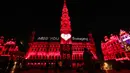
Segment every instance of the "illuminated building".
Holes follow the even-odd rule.
[[[16,46],[16,41],[14,39],[10,39],[5,42],[4,41],[4,37],[2,35],[0,38],[0,56],[11,56],[15,55],[15,53],[19,51],[19,49],[17,45]]]
[[[91,33],[89,34],[88,35],[89,39],[87,38],[81,38],[73,37],[71,34],[72,31],[71,26],[70,18],[68,12],[67,6],[66,5],[66,1],[64,0],[64,5],[62,10],[61,23],[60,34],[60,38],[58,37],[38,37],[37,40],[45,40],[43,41],[34,41],[36,32],[32,32],[32,36],[31,41],[29,44],[29,48],[28,52],[27,52],[25,57],[28,61],[27,65],[30,66],[44,66],[48,63],[51,64],[55,64],[55,61],[60,61],[60,62],[62,61],[64,65],[68,65],[72,67],[80,66],[83,65],[83,54],[84,48],[88,48],[92,53],[93,55],[93,59],[96,60],[97,60],[96,51],[94,40]],[[52,40],[61,40],[58,42],[56,42]],[[66,64],[66,63],[70,62],[71,60],[72,64]],[[47,41],[48,39],[49,41],[49,42]]]
[[[129,33],[125,32],[127,31],[121,30],[120,31],[120,41],[122,45],[122,48],[126,49],[124,50],[126,51],[130,51],[130,37]]]
[[[4,48],[3,43],[4,45],[4,37],[2,36],[0,36],[0,55],[1,55]]]
[[[110,38],[109,39],[106,35],[104,38],[105,42],[102,42],[101,45],[104,58],[104,60],[117,60],[115,61],[122,60],[129,60],[129,59],[125,51],[123,50],[119,41],[119,37],[116,35],[111,34]]]

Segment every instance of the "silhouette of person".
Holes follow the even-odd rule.
[[[84,51],[83,56],[84,60],[85,70],[87,67],[88,73],[95,73],[94,66],[93,65],[92,56],[93,56],[91,52],[86,48],[84,48]]]

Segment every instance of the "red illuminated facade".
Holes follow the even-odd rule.
[[[104,60],[117,60],[115,61],[124,60],[129,60],[129,58],[127,54],[126,55],[126,51],[122,48],[122,45],[121,45],[119,36],[111,34],[110,38],[109,39],[106,35],[104,38],[105,42],[101,42],[102,51],[104,56]]]
[[[123,30],[120,30],[120,42],[122,46],[122,48],[126,51],[130,51],[130,34],[127,32]]]
[[[2,35],[0,38],[0,56],[8,56],[15,55],[13,54],[19,51],[18,45],[17,47],[16,42],[14,39],[10,39],[5,42],[4,41],[4,37]]]
[[[94,40],[91,33],[87,35],[89,36],[89,42],[87,41],[84,42],[82,41],[79,42],[79,41],[76,42],[72,40],[71,30],[72,32],[71,26],[70,19],[66,3],[66,0],[64,0],[64,5],[62,11],[61,21],[60,36],[60,42],[55,42],[51,41],[49,42],[41,41],[43,42],[34,41],[35,33],[34,31],[32,34],[32,40],[29,44],[29,48],[28,52],[27,52],[25,57],[28,61],[27,65],[30,66],[46,66],[46,63],[52,64],[54,65],[56,61],[71,61],[72,63],[72,67],[81,66],[83,63],[83,54],[84,48],[88,48],[92,53],[93,55],[93,59],[96,60],[97,60],[96,52],[96,48],[95,45]],[[35,60],[37,61],[34,61]]]

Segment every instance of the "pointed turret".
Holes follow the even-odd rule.
[[[4,41],[4,37],[2,36],[0,36],[0,45],[3,45]]]
[[[124,35],[125,34],[127,33],[123,30],[121,28],[120,31],[120,36]]]
[[[94,40],[92,34],[93,33],[89,33],[88,35],[90,42],[90,43],[94,43],[95,45]]]
[[[34,28],[31,34],[30,42],[33,42],[35,37],[36,32],[35,32]]]

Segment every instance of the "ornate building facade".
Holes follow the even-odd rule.
[[[126,51],[130,51],[130,34],[123,30],[120,30],[120,37],[119,35],[121,46],[122,44],[122,48]]]
[[[36,32],[32,32],[32,40],[29,44],[29,48],[28,52],[27,52],[25,57],[28,61],[27,65],[30,66],[44,66],[48,63],[49,64],[55,64],[56,61],[64,61],[64,65],[67,65],[72,67],[81,66],[83,63],[83,54],[84,48],[88,48],[91,52],[93,55],[93,59],[96,60],[97,60],[96,52],[96,48],[95,45],[94,40],[91,33],[89,34],[88,35],[89,39],[87,38],[78,38],[72,37],[71,31],[72,32],[70,19],[67,6],[66,4],[66,0],[64,0],[64,3],[62,11],[61,21],[60,36],[60,37],[56,38],[58,37],[42,37],[37,39],[41,39],[48,40],[48,39],[55,40],[60,40],[59,42],[49,41],[50,42],[46,41],[34,41],[34,39]],[[65,64],[69,62],[70,62],[72,63],[70,64]],[[75,40],[81,40],[79,41],[73,41]]]
[[[1,36],[0,39],[0,56],[7,56],[15,60],[18,55],[15,53],[17,53],[19,52],[19,48],[16,44],[16,40],[12,39],[8,39],[5,43],[4,41],[5,41],[3,36]]]
[[[104,56],[104,60],[117,60],[115,61],[122,60],[129,60],[130,57],[129,52],[126,51],[129,51],[129,45],[130,37],[129,39],[130,35],[127,33],[125,32],[127,31],[122,30],[121,29],[118,37],[118,35],[113,35],[112,33],[109,39],[106,35],[104,38],[105,42],[103,42],[101,43],[102,51]]]

